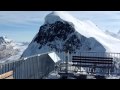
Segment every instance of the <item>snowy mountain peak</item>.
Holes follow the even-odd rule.
[[[120,48],[117,46],[120,46],[120,40],[117,39],[107,34],[96,26],[94,23],[88,20],[86,21],[82,21],[78,19],[75,18],[68,13],[63,11],[54,11],[56,12],[52,12],[45,17],[45,24],[41,25],[39,31],[32,41],[29,45],[27,49],[24,52],[22,56],[24,57],[34,55],[36,54],[48,52],[53,50],[57,52],[63,52],[67,50],[68,50],[73,53],[75,52],[82,51],[83,53],[83,51],[106,52],[120,52]]]
[[[13,40],[9,39],[5,36],[1,36],[0,39],[0,44],[5,44],[13,42]]]
[[[3,62],[1,63],[11,60],[15,60],[19,59],[24,50],[27,48],[28,44],[27,42],[21,42],[23,43],[13,41],[13,40],[6,38],[8,37],[2,36],[0,38],[0,63]]]
[[[56,22],[57,21],[62,21],[59,16],[58,16],[53,12],[49,14],[45,17],[45,24],[51,24]]]
[[[49,14],[59,15],[58,16],[62,14],[63,13],[68,13],[65,11],[53,11]]]
[[[57,22],[55,21],[59,21],[64,22],[64,21],[71,22],[71,23],[75,21],[75,18],[68,13],[69,12],[63,11],[54,11],[52,12],[45,17],[45,24],[51,24]],[[77,19],[76,18],[76,20],[77,20]],[[79,22],[80,22],[80,21],[79,20]]]
[[[5,43],[5,41],[3,37],[0,37],[0,44]]]

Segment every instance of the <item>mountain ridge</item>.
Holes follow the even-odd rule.
[[[98,52],[119,52],[120,50],[120,48],[118,47],[116,47],[120,45],[120,40],[117,39],[112,37],[113,36],[108,35],[103,31],[97,27],[94,23],[88,20],[86,21],[81,21],[75,18],[68,13],[63,11],[56,11],[58,12],[53,12],[47,15],[46,15],[44,24],[41,26],[40,27],[39,31],[30,44],[27,49],[26,49],[22,55],[22,57],[25,57],[36,54],[43,53],[54,50],[55,51],[60,52],[58,51],[63,52],[67,50],[68,50],[73,53],[80,51],[93,52],[91,51]]]
[[[19,59],[21,55],[23,52],[23,50],[25,50],[27,45],[29,44],[27,42],[23,43],[25,42],[22,43],[13,41],[13,40],[6,38],[8,37],[2,36],[0,38],[0,63],[5,62],[11,60],[15,60]]]

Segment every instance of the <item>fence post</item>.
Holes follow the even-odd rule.
[[[68,74],[68,58],[69,60],[68,55],[69,51],[67,51],[66,54],[66,74]]]

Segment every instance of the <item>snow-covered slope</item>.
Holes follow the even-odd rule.
[[[117,35],[119,38],[120,40],[120,29],[117,34]]]
[[[107,30],[104,32],[109,35],[110,35],[115,38],[120,39],[120,31],[117,32],[119,33],[114,33]]]
[[[0,37],[0,64],[2,62],[6,62],[6,61],[19,59],[24,50],[27,48],[27,43],[25,46],[24,43],[20,43],[14,42],[14,41],[9,39],[6,37]]]
[[[120,30],[116,33],[120,35]]]
[[[117,34],[114,33],[107,30],[106,29],[105,33],[112,36],[113,37],[117,38]]]
[[[76,52],[80,51],[84,51],[107,52],[120,52],[120,40],[113,37],[107,34],[103,31],[98,28],[95,24],[88,20],[84,21],[79,20],[70,15],[69,13],[60,11],[56,11],[49,14],[45,17],[45,21],[43,25],[40,27],[39,31],[35,37],[34,37],[32,41],[22,55],[22,57],[25,57],[41,53],[44,53],[50,51],[62,52],[68,50],[73,53]]]
[[[9,58],[3,60],[3,61],[7,61],[18,60],[21,56],[25,49],[28,47],[29,43],[19,42],[20,43],[16,42],[16,46],[13,48],[18,50],[18,53],[9,57]]]

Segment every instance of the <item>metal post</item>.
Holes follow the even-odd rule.
[[[66,54],[66,75],[68,72],[68,51]]]
[[[69,51],[68,49],[67,56],[67,74],[68,72],[68,68],[69,56]]]

